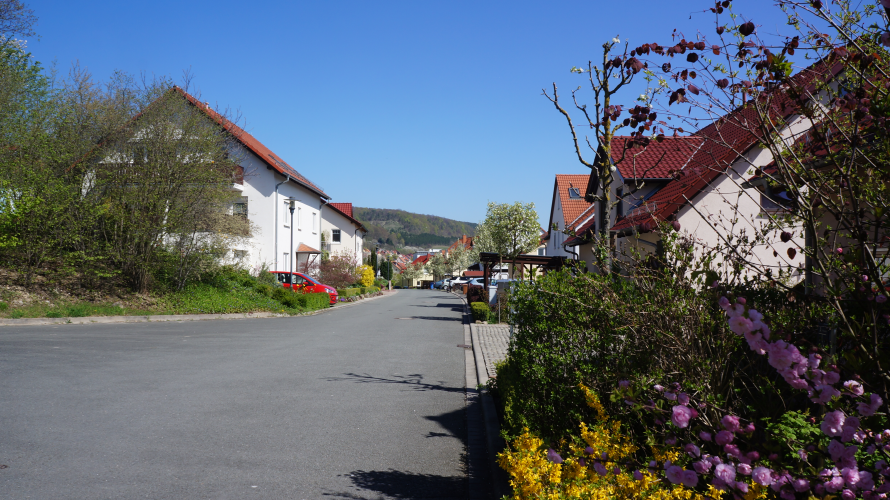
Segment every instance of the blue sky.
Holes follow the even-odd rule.
[[[178,77],[190,67],[203,100],[240,111],[247,130],[332,196],[333,201],[380,208],[396,208],[472,222],[483,220],[487,202],[535,202],[543,225],[548,217],[555,173],[589,173],[575,158],[565,120],[540,93],[556,82],[564,96],[586,80],[568,70],[599,56],[602,43],[618,34],[634,46],[650,42],[668,43],[675,27],[694,39],[696,27],[713,34],[713,15],[700,12],[713,4],[706,2],[638,2],[410,1],[397,2],[159,1],[150,2],[29,0],[38,17],[39,38],[28,42],[35,59],[66,71],[75,60],[103,80],[115,70]],[[780,15],[769,0],[754,0],[734,3],[734,8],[771,31],[782,30]],[[626,102],[631,102],[640,89],[628,89]]]

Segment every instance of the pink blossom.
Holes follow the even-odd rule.
[[[842,491],[841,495],[841,499],[844,500],[855,500],[856,496],[854,492],[848,489],[846,489]]]
[[[735,484],[736,489],[740,490],[743,494],[748,492],[748,484],[740,481]]]
[[[603,476],[607,475],[607,471],[603,465],[599,462],[595,462],[594,464],[594,468],[597,473],[601,476]]]
[[[847,487],[852,488],[858,484],[860,477],[858,469],[854,467],[846,467],[841,470],[841,475]]]
[[[858,418],[854,417],[847,417],[844,422],[842,430],[841,439],[844,442],[848,442],[853,439],[855,434],[859,427],[860,423]]]
[[[675,393],[671,392],[666,392],[664,395],[665,398],[669,400],[673,401],[677,399],[677,395]]]
[[[716,436],[715,442],[719,445],[723,446],[732,442],[733,438],[733,434],[728,431],[724,430],[718,432]]]
[[[691,470],[685,470],[682,474],[682,483],[686,486],[690,488],[696,487],[699,478],[695,471]]]
[[[635,470],[633,473],[633,476],[635,480],[639,481],[643,479],[643,475],[639,470]]]
[[[818,367],[822,359],[820,355],[813,353],[811,353],[808,357],[808,364],[811,370],[816,370]]]
[[[674,424],[675,425],[680,428],[684,428],[688,427],[690,419],[694,417],[691,409],[685,406],[681,405],[675,405],[672,410],[672,415],[671,419]]]
[[[743,297],[738,297],[735,301],[739,304],[745,305],[746,303],[746,299]]]
[[[724,446],[724,451],[727,455],[735,457],[739,457],[740,456],[740,452],[739,447],[733,444],[728,444]]]
[[[805,491],[809,491],[810,487],[810,482],[805,479],[796,479],[793,481],[791,481],[791,486],[796,492],[801,493]]]
[[[819,384],[821,385],[816,385],[815,390],[820,391],[819,396],[815,398],[811,398],[811,400],[819,404],[825,404],[829,402],[834,398],[840,396],[840,391],[839,391],[830,385],[824,384]]]
[[[743,335],[752,331],[753,327],[753,324],[751,320],[742,316],[736,316],[729,319],[728,323],[732,331],[738,335]]]
[[[842,433],[842,429],[846,417],[843,412],[838,410],[826,413],[822,422],[820,425],[821,430],[827,435],[833,437],[838,436]]]
[[[678,396],[678,402],[683,405],[688,405],[690,400],[689,401],[689,396],[685,393],[680,393]]]
[[[708,442],[712,440],[712,434],[704,431],[701,431],[699,434],[700,439],[704,441],[708,441]]]
[[[875,302],[880,304],[885,302],[887,301],[887,297],[886,296],[882,294],[878,294],[875,298]],[[885,35],[890,35],[890,33],[889,33]],[[886,45],[890,46],[890,43]]]
[[[836,249],[837,253],[839,254],[843,254],[843,250],[844,251],[842,247],[840,247]]]
[[[692,443],[690,443],[685,446],[685,450],[689,455],[691,457],[699,457],[701,453],[699,447]]]
[[[683,479],[683,469],[678,466],[672,466],[666,469],[666,476],[669,481],[674,484],[678,484],[682,483]]]
[[[752,469],[749,464],[742,463],[738,465],[737,470],[740,474],[745,475],[750,475],[752,471]]]
[[[843,488],[844,482],[843,478],[838,476],[839,477],[834,477],[830,480],[824,484],[826,490],[830,493],[835,493],[839,491]]]
[[[755,467],[752,472],[752,479],[758,484],[765,486],[769,486],[773,481],[769,469],[765,467]]]
[[[730,305],[730,302],[727,297],[723,296],[718,300],[718,304],[721,308],[726,309],[728,309]]]
[[[861,383],[857,381],[853,380],[847,380],[843,385],[847,391],[856,396],[860,396],[864,394],[864,389]]]
[[[715,467],[714,475],[725,483],[730,484],[735,480],[736,474],[736,470],[732,465],[728,464],[720,464]]]
[[[731,415],[725,415],[721,420],[723,427],[727,430],[731,432],[737,432],[739,429],[739,421],[738,417]]]
[[[558,464],[564,463],[562,458],[556,451],[551,448],[552,449],[548,449],[547,458],[547,459],[553,463]]]
[[[874,415],[883,403],[883,400],[876,394],[870,394],[870,401],[868,404],[864,403],[858,403],[857,408],[858,411],[861,415],[866,417]]]
[[[712,464],[708,461],[699,461],[692,464],[694,469],[700,474],[706,474],[711,470]]]
[[[620,380],[618,386],[619,384],[619,388],[624,389],[629,387],[630,383],[628,380]]]
[[[872,473],[867,471],[860,471],[859,474],[860,478],[858,484],[857,482],[857,487],[863,490],[870,490],[874,489],[874,481]]]
[[[840,374],[834,371],[829,371],[824,374],[823,383],[829,385],[833,385],[840,381]]]
[[[664,387],[658,384],[657,384],[653,386],[653,389],[659,392],[663,392],[665,389]]]

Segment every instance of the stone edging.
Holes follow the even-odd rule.
[[[106,316],[59,318],[24,318],[16,319],[6,318],[0,319],[0,326],[26,326],[107,324],[126,323],[150,323],[219,320],[230,320],[264,318],[288,318],[302,316],[309,316],[340,309],[370,300],[375,300],[391,294],[387,293],[353,302],[347,303],[337,303],[338,307],[322,309],[295,315],[267,312],[219,314],[150,315],[138,316]]]
[[[486,448],[487,448],[491,473],[491,486],[495,498],[500,498],[511,495],[511,490],[506,472],[497,465],[496,455],[506,448],[506,443],[501,437],[497,413],[493,398],[487,390],[483,389],[477,392],[481,402],[485,431]],[[464,297],[453,292],[449,292],[461,299],[470,321],[469,326],[473,356],[475,364],[476,380],[477,384],[484,385],[489,379],[485,366],[485,362],[469,308],[468,303]]]

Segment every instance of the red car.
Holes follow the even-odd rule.
[[[295,292],[310,293],[328,293],[330,297],[330,304],[332,305],[336,303],[338,299],[338,294],[335,288],[328,285],[325,285],[304,274],[296,272],[270,271],[271,273],[275,274],[279,282],[286,288],[293,288]]]

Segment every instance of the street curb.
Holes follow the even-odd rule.
[[[500,434],[500,427],[494,400],[488,390],[484,389],[477,391],[481,401],[486,438],[486,446],[488,453],[491,478],[491,485],[495,498],[499,499],[512,494],[507,473],[497,465],[496,456],[507,447]],[[465,298],[450,291],[464,303],[465,312],[470,318],[469,326],[471,338],[471,343],[476,371],[476,382],[483,387],[489,379],[477,334],[472,319],[468,304]]]
[[[136,316],[106,316],[88,317],[40,318],[0,319],[0,327],[7,326],[36,326],[59,325],[86,325],[105,324],[138,323],[181,322],[216,320],[233,320],[263,318],[289,318],[314,315],[341,309],[367,301],[379,299],[393,294],[387,293],[353,302],[338,305],[338,307],[332,307],[295,315],[266,312],[219,314],[152,315]]]

